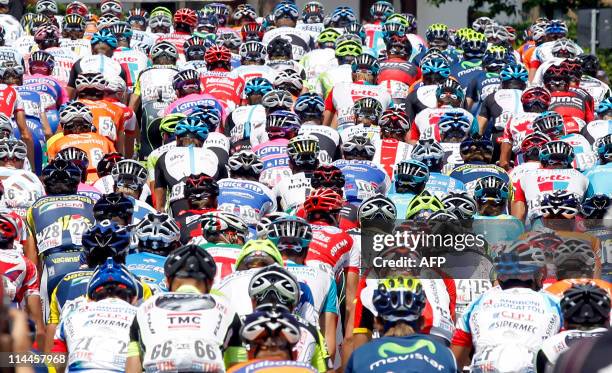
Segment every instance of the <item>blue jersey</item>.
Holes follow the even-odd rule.
[[[510,182],[510,178],[503,168],[495,165],[482,163],[470,163],[461,165],[455,168],[449,175],[457,180],[461,181],[470,195],[472,195],[477,181],[483,177],[494,176],[501,178],[505,182],[509,184]]]
[[[416,195],[412,193],[396,193],[395,183],[392,183],[390,190],[387,197],[393,201],[396,207],[397,214],[396,215],[398,219],[404,219],[408,211],[408,207],[411,201]]]
[[[425,189],[431,194],[441,199],[445,196],[450,192],[462,192],[466,190],[464,183],[450,176],[446,175],[440,173],[432,172],[426,185]]]
[[[383,373],[390,372],[415,373],[427,372],[454,373],[458,370],[451,350],[436,338],[428,335],[415,334],[404,337],[385,337],[373,340],[354,351],[350,358],[345,373],[351,373],[358,372],[362,373],[367,372]]]
[[[40,175],[42,168],[42,150],[43,146],[46,142],[42,125],[40,119],[40,115],[43,110],[43,101],[40,93],[30,90],[26,87],[21,86],[19,87],[15,87],[21,99],[22,99],[26,116],[26,124],[28,127],[33,138],[35,154],[35,173]],[[17,138],[21,138],[18,128],[14,125],[14,136]]]
[[[459,62],[452,64],[451,66],[451,76],[455,77],[458,81],[462,87],[467,88],[470,84],[471,80],[478,75],[479,75],[482,70],[482,60],[464,60]]]
[[[164,265],[166,257],[146,252],[139,253],[131,254],[126,257],[126,264],[130,272],[139,277],[141,281],[145,282],[155,294],[159,291],[164,292],[168,291],[168,288],[164,272]]]
[[[266,186],[261,183],[255,181],[226,178],[219,181],[218,209],[235,214],[243,219],[247,225],[254,226],[258,223],[263,216],[272,211],[276,211],[276,200],[271,190]]]
[[[483,234],[488,244],[490,252],[497,252],[496,250],[502,248],[502,245],[510,244],[519,238],[525,231],[523,222],[511,215],[504,214],[497,216],[487,216],[475,215],[472,227],[472,232],[475,234]]]
[[[481,102],[490,94],[496,91],[500,85],[501,81],[499,74],[486,71],[482,70],[476,73],[471,77],[470,84],[467,86],[466,97],[471,98],[475,102]]]
[[[589,185],[587,189],[585,197],[587,198],[592,196],[596,194],[605,194],[612,198],[612,162],[604,165],[598,165],[586,171],[585,174],[589,181]]]
[[[371,161],[363,160],[337,160],[332,164],[341,170],[345,178],[344,193],[347,201],[359,203],[375,194],[386,194],[390,183],[389,178],[384,170]]]

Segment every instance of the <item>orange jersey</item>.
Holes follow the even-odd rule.
[[[580,285],[591,283],[605,290],[612,299],[612,284],[604,280],[596,279],[580,278],[582,279],[569,279],[558,281],[552,284],[544,289],[546,292],[560,299],[563,297],[563,293],[575,284]]]
[[[522,61],[525,66],[528,70],[532,68],[537,68],[531,66],[531,60],[536,47],[534,44],[532,47],[524,51],[522,55]]]
[[[127,113],[119,103],[112,102],[105,100],[97,100],[80,99],[78,100],[88,106],[93,115],[93,121],[98,133],[106,137],[116,145],[119,136],[123,136],[124,128],[124,124],[126,120]]]
[[[105,154],[117,151],[113,143],[104,136],[91,132],[93,133],[72,134],[63,136],[55,141],[48,149],[48,155],[50,159],[53,159],[59,151],[69,147],[75,147],[86,152],[89,160],[87,180],[88,183],[92,183],[98,180],[98,178],[96,167],[98,163]]]

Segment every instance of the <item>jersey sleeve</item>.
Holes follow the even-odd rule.
[[[513,201],[519,201],[525,203],[526,203],[526,199],[524,191],[522,186],[521,179],[518,180],[518,181],[514,183],[513,188],[514,192],[513,197]]]
[[[155,183],[155,187],[158,188],[167,188],[168,184],[163,174],[164,174],[164,169],[163,169],[165,162],[165,154],[163,154],[158,160],[154,167]]]
[[[49,304],[50,304],[50,311],[48,320],[48,324],[58,324],[60,321],[60,315],[61,315],[58,298],[57,294],[58,288],[57,286],[53,291],[51,297]]]
[[[331,313],[338,314],[337,288],[336,282],[332,279],[330,282],[330,285],[327,294],[322,312],[326,312]]]
[[[325,100],[325,110],[327,110],[333,112],[335,111],[334,105],[333,96],[334,89],[332,88],[327,96]]]
[[[24,295],[27,297],[35,295],[40,295],[37,270],[35,265],[31,260],[24,256],[23,258],[26,264],[26,273],[23,284],[24,288]]]

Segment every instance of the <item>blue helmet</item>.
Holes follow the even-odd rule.
[[[293,110],[301,119],[313,117],[321,117],[324,111],[324,101],[322,97],[318,94],[308,92],[310,93],[305,93],[299,96],[295,102]]]
[[[496,203],[500,204],[508,200],[510,192],[508,185],[503,179],[494,175],[488,175],[477,180],[474,190],[474,197],[478,203],[484,203],[488,201],[493,201]]]
[[[545,34],[548,35],[563,35],[563,36],[567,35],[568,31],[567,25],[562,21],[560,20],[552,20],[546,25],[545,30]]]
[[[494,146],[491,140],[488,138],[483,137],[479,138],[476,136],[471,136],[473,137],[468,137],[461,142],[460,147],[460,152],[463,154],[469,154],[471,146],[476,146],[476,147],[484,150],[488,153],[493,154]]]
[[[185,136],[189,134],[195,135],[200,140],[204,141],[208,138],[209,130],[207,124],[197,117],[191,116],[180,120],[176,126],[175,135],[179,137],[181,136]]]
[[[312,239],[312,229],[309,223],[304,219],[294,216],[279,217],[270,223],[267,228],[268,239],[270,240],[278,247],[279,243],[282,239],[291,243],[299,243],[299,248],[295,245],[291,245],[290,248],[298,253],[298,254],[307,249]],[[284,250],[286,247],[282,246]]]
[[[121,193],[110,193],[102,195],[95,204],[93,208],[93,211],[96,221],[102,221],[116,216],[125,220],[130,224],[134,208],[134,201]]]
[[[552,163],[562,163],[569,167],[574,160],[575,154],[572,146],[567,143],[563,141],[551,141],[546,143],[541,147],[539,155],[539,159],[542,164],[546,166]]]
[[[469,117],[467,116],[465,112],[458,110],[454,110],[445,112],[440,118],[438,122],[438,126],[441,135],[453,136],[457,136],[461,138],[461,139],[465,138],[468,134],[472,124]]]
[[[519,64],[506,64],[500,72],[500,77],[502,81],[517,80],[524,81],[522,82],[527,82],[528,78],[528,73],[526,69],[523,65]]]
[[[112,284],[116,284],[123,288],[124,288],[134,296],[138,294],[138,287],[136,279],[134,277],[129,271],[125,265],[116,263],[114,259],[109,257],[104,264],[99,265],[92,274],[87,287],[87,295],[89,299],[96,299],[96,293],[102,289],[105,285]]]
[[[287,17],[295,21],[299,18],[300,13],[295,3],[286,1],[284,1],[277,4],[274,8],[272,13],[275,20],[285,17]]]
[[[271,91],[272,91],[273,87],[272,83],[268,80],[262,77],[257,77],[251,79],[246,82],[245,89],[245,95],[248,96],[255,94],[262,96]]]
[[[483,67],[494,70],[498,70],[502,68],[506,65],[507,53],[505,49],[498,48],[486,51],[483,57]]]
[[[541,113],[533,120],[532,125],[534,132],[540,132],[552,138],[556,138],[564,134],[564,123],[563,116],[558,113],[554,111],[546,111]]]
[[[403,187],[407,186],[413,188],[420,186],[425,185],[429,179],[430,175],[428,166],[424,163],[414,159],[405,160],[398,163],[394,171],[394,179],[396,186]]]
[[[89,43],[93,46],[98,43],[102,42],[108,45],[113,49],[117,47],[117,40],[115,36],[111,31],[111,30],[107,28],[108,29],[103,29],[96,33],[94,33]]]
[[[545,264],[545,256],[543,250],[528,241],[518,241],[511,246],[504,249],[495,259],[495,267],[498,277],[502,277],[506,279],[511,279],[519,276],[532,274],[533,275],[541,271]]]
[[[595,145],[600,160],[612,161],[612,134],[608,134],[596,140]]]
[[[190,116],[195,118],[202,123],[208,128],[208,132],[214,132],[217,128],[221,122],[221,114],[217,108],[213,107],[198,107],[195,111],[190,114]]]
[[[84,248],[85,256],[90,267],[100,264],[108,257],[119,258],[124,257],[127,253],[130,240],[130,234],[127,229],[110,220],[104,220],[97,223],[84,232],[82,236],[82,244]]]
[[[551,216],[562,216],[565,218],[573,218],[579,212],[581,203],[577,195],[566,190],[555,190],[552,192],[544,194],[539,210],[542,215],[546,217]]]
[[[445,78],[447,78],[450,74],[450,66],[447,61],[442,58],[433,58],[429,59],[424,59],[421,64],[422,75],[433,74],[438,74]]]
[[[597,114],[601,116],[612,110],[612,97],[609,97],[599,103],[596,109]]]
[[[349,7],[345,6],[341,6],[334,9],[330,16],[330,23],[332,27],[345,27],[348,25],[357,21],[357,19],[353,9]]]
[[[596,194],[584,200],[581,206],[581,211],[583,216],[589,219],[603,219],[605,216],[612,202],[609,196],[602,194]]]
[[[352,71],[355,72],[360,69],[365,69],[371,71],[374,76],[378,75],[380,68],[378,61],[375,57],[368,53],[362,53],[353,60],[351,64]]]
[[[391,3],[387,1],[379,0],[374,3],[370,8],[370,15],[375,19],[385,20],[389,16],[395,12],[394,8]]]

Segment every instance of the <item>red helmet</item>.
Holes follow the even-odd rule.
[[[549,91],[543,87],[535,86],[524,91],[521,97],[521,101],[523,105],[527,105],[531,103],[531,102],[535,100],[544,103],[547,108],[550,104],[551,98]]]
[[[191,27],[196,27],[198,20],[197,14],[195,10],[187,8],[178,9],[174,15],[174,23],[176,24],[180,23],[185,24]]]
[[[552,65],[545,71],[543,75],[543,79],[545,83],[551,79],[559,79],[569,81],[571,77],[571,72],[568,68],[568,66],[561,63],[557,65]]]
[[[205,53],[204,59],[207,64],[212,64],[220,62],[229,64],[231,60],[231,52],[227,47],[214,45],[207,49]]]
[[[86,17],[89,13],[88,7],[84,4],[78,1],[74,1],[68,5],[66,9],[66,15],[74,14],[78,14],[84,17]]]
[[[342,196],[330,188],[320,188],[312,191],[305,201],[303,207],[307,215],[314,212],[328,212],[339,211],[342,207],[344,202]]]
[[[3,214],[4,215],[0,215],[0,243],[7,244],[5,243],[10,243],[18,237],[16,224],[14,220],[8,216]]]
[[[244,42],[249,41],[261,41],[263,38],[265,32],[265,28],[260,24],[256,22],[251,22],[243,25],[241,29],[241,35]],[[257,40],[255,40],[255,36],[257,36]]]

